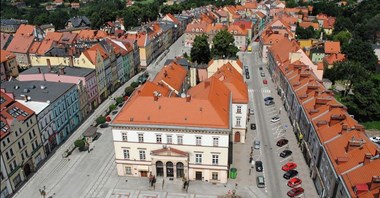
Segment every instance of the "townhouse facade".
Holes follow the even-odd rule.
[[[17,77],[19,73],[16,57],[13,53],[10,52],[5,50],[1,50],[0,64],[1,71],[0,76],[1,74],[1,81],[8,80],[12,77],[12,78],[16,78]]]
[[[55,148],[68,138],[68,136],[80,125],[80,113],[79,92],[76,84],[58,82],[40,81],[13,81],[9,82],[1,83],[1,88],[6,91],[14,94],[16,101],[24,105],[34,111],[37,117],[37,121],[44,148],[47,155],[51,153]]]
[[[30,109],[15,100],[13,95],[10,93],[6,93],[2,89],[0,98],[1,100],[1,145],[2,149],[1,156],[1,170],[0,174],[1,178],[1,197],[7,197],[15,192],[25,180],[27,180],[31,173],[36,171],[41,166],[41,162],[46,158],[42,144],[39,129],[38,127],[36,114]]]

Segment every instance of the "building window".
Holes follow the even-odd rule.
[[[218,146],[219,142],[219,138],[214,137],[213,140],[213,146]]]
[[[202,154],[196,154],[196,156],[195,163],[200,164],[202,163]]]
[[[127,133],[122,133],[122,141],[127,141],[128,140],[127,135]]]
[[[179,144],[183,144],[183,136],[177,136],[177,143]]]
[[[140,142],[144,142],[144,139],[143,134],[138,134],[139,143]]]
[[[237,112],[235,113],[241,114],[241,109],[242,107],[241,106],[237,106]]]
[[[241,118],[239,117],[237,117],[236,120],[236,126],[240,126],[241,122]]]
[[[156,135],[156,142],[158,143],[162,143],[162,136],[160,135]]]
[[[218,180],[218,172],[212,172],[212,180]]]
[[[168,144],[172,144],[172,135],[167,135],[167,142]]]
[[[123,151],[124,159],[129,159],[130,158],[129,151],[130,150],[124,149]]]
[[[217,165],[219,161],[219,155],[212,155],[212,163],[213,165]]]
[[[131,167],[125,167],[125,172],[127,175],[131,175],[132,174]]]
[[[199,136],[197,137],[196,138],[196,145],[201,145],[202,144],[202,140],[200,136]]]
[[[146,159],[145,152],[146,151],[139,151],[140,160],[145,160]]]
[[[11,157],[14,155],[13,150],[11,147],[10,150],[9,149]]]

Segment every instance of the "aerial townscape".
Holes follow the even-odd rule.
[[[0,131],[0,198],[264,198],[300,197],[305,198],[380,198],[380,1],[368,0],[112,0],[1,0]]]

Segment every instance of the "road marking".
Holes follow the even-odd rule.
[[[289,156],[287,157],[280,161],[280,162],[284,162],[285,160],[289,160],[291,156]]]

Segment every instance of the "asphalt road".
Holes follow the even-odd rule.
[[[266,186],[265,191],[270,195],[267,197],[284,197],[286,193],[281,187],[285,185],[281,182],[283,171],[280,169],[281,165],[278,159],[278,153],[276,143],[276,134],[271,133],[273,128],[278,127],[281,123],[272,124],[270,121],[272,113],[274,115],[277,110],[275,106],[265,106],[263,98],[271,95],[270,90],[267,86],[263,84],[263,79],[269,80],[269,75],[267,72],[265,77],[261,77],[259,67],[263,67],[265,70],[264,64],[260,64],[260,63],[257,51],[257,46],[253,46],[252,53],[242,53],[241,56],[243,60],[243,64],[248,66],[249,68],[250,79],[246,79],[248,87],[250,102],[249,107],[254,109],[255,113],[254,118],[257,128],[257,134],[254,140],[259,140],[261,145],[260,150],[255,150],[255,156],[254,160],[259,160],[263,161],[263,172],[256,175],[263,175],[266,182]],[[252,144],[254,143],[246,142]]]

